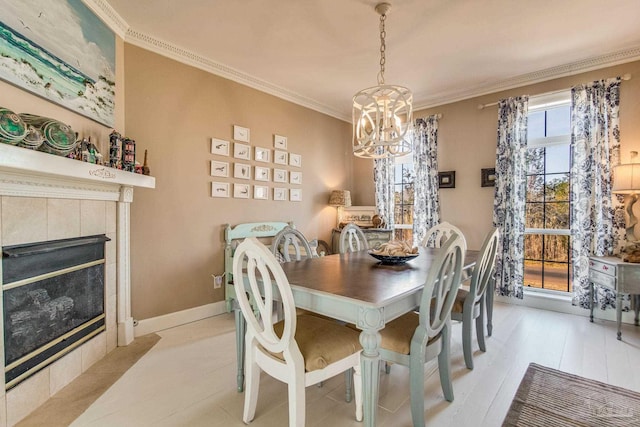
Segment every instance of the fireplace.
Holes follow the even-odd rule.
[[[109,240],[105,235],[92,236],[2,247],[5,359],[5,382],[7,390],[54,361],[105,329],[105,276],[104,272],[105,256],[105,242]]]
[[[155,178],[87,163],[0,143],[0,249],[35,242],[44,242],[88,236],[105,235],[112,240],[105,243],[104,284],[104,331],[94,335],[53,363],[34,370],[34,374],[18,383],[8,391],[0,386],[0,425],[14,425],[118,346],[126,346],[134,340],[134,322],[131,311],[130,244],[131,205],[134,198],[134,188],[155,188]],[[4,339],[0,339],[0,360],[6,373],[5,358],[6,348]],[[4,283],[0,283],[0,312],[4,318]],[[47,291],[49,301],[57,299],[64,306],[66,300]]]

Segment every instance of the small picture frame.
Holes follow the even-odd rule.
[[[445,171],[443,172],[439,172],[438,174],[438,178],[439,188],[455,188],[455,171]]]
[[[288,153],[284,151],[275,150],[274,153],[274,163],[276,164],[287,165],[288,163]]]
[[[288,182],[287,177],[287,171],[282,169],[274,169],[274,176],[273,181],[279,183],[286,183]]]
[[[273,190],[273,199],[276,201],[286,201],[287,199],[287,189],[285,188],[275,187]]]
[[[254,199],[261,200],[268,200],[269,196],[268,198],[269,188],[266,186],[254,185]]]
[[[243,198],[248,199],[250,195],[249,192],[250,188],[250,184],[242,184],[234,183],[234,193],[233,197],[236,198]]]
[[[287,150],[287,137],[274,134],[274,148],[277,149],[283,150]]]
[[[295,167],[302,167],[302,156],[299,154],[290,153],[289,156],[289,165]]]
[[[290,189],[290,201],[298,202],[302,201],[302,190],[300,189]]]
[[[246,179],[250,179],[251,172],[251,166],[247,164],[239,163],[235,163],[234,166],[234,178]]]
[[[241,126],[235,125],[233,127],[233,139],[239,141],[249,143],[250,141],[250,129]]]
[[[250,146],[246,144],[236,143],[234,143],[234,158],[237,158],[245,160],[250,160],[250,155],[251,151],[250,150]]]
[[[254,159],[259,162],[266,162],[266,163],[270,162],[270,156],[271,150],[267,148],[258,147],[256,146],[254,150]]]
[[[494,187],[495,185],[495,179],[496,177],[495,172],[495,168],[484,168],[482,169],[481,170],[481,187]]]
[[[254,179],[257,181],[270,181],[270,168],[266,167],[255,166],[254,169]]]
[[[229,141],[213,138],[211,140],[211,153],[214,154],[224,156],[229,156]]]
[[[211,176],[222,177],[228,177],[229,175],[229,163],[227,162],[216,161],[212,160],[211,163]]]
[[[289,175],[290,175],[289,179],[291,184],[295,184],[299,185],[302,184],[302,172],[299,172],[291,171]]]
[[[211,195],[212,197],[223,198],[228,198],[229,196],[229,183],[221,182],[217,182],[213,181],[212,183],[211,190]]]

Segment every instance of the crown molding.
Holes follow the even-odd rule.
[[[421,100],[419,107],[414,105],[414,111],[425,109],[507,90],[564,77],[635,61],[640,59],[640,45],[631,48],[586,59],[517,76],[496,82],[458,91],[450,91],[430,96],[418,96]]]
[[[341,120],[350,122],[351,118],[346,116],[341,112],[319,102],[289,90],[237,70],[231,67],[218,63],[198,54],[165,41],[160,40],[149,35],[129,28],[126,34],[125,41],[137,46],[214,74],[277,97],[322,113]]]
[[[129,26],[127,22],[108,4],[106,0],[82,0],[84,4],[120,37],[124,39]]]

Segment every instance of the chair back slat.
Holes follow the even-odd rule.
[[[494,228],[487,236],[480,251],[479,258],[474,268],[470,284],[470,294],[474,295],[473,301],[471,305],[476,304],[481,300],[488,286],[493,278],[499,237],[499,230]]]
[[[359,251],[368,249],[368,243],[363,231],[355,223],[349,223],[341,231],[339,243],[339,250],[341,254]]]
[[[420,307],[420,326],[426,330],[429,338],[437,336],[445,325],[449,321],[450,315],[460,283],[463,261],[466,250],[466,244],[457,233],[453,232],[451,236],[443,246],[431,265],[425,284]]]
[[[466,241],[463,234],[460,229],[448,222],[443,222],[434,226],[427,231],[425,236],[422,241],[421,246],[426,247],[440,248],[447,242],[453,233],[459,234],[466,246]]]
[[[299,231],[291,227],[286,227],[275,236],[271,246],[272,253],[278,258],[279,254],[284,260],[284,262],[299,261],[303,259],[312,258],[313,255],[309,243],[303,234]],[[292,253],[294,257],[292,259]]]
[[[233,259],[233,268],[234,276],[244,280],[234,280],[234,286],[238,305],[247,323],[247,333],[254,337],[269,352],[278,353],[287,351],[294,341],[296,326],[296,311],[292,292],[287,278],[275,257],[256,237],[246,239],[236,248]],[[280,338],[276,333],[272,321],[274,297],[277,293],[282,303],[284,319],[284,330]]]

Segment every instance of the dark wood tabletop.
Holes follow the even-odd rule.
[[[375,305],[383,304],[395,298],[400,298],[406,293],[412,293],[424,286],[429,269],[440,249],[430,248],[420,248],[419,256],[403,264],[397,265],[384,265],[365,251],[356,252],[347,254],[338,254],[294,262],[283,263],[282,267],[292,287],[303,287],[310,291],[321,292],[354,299]],[[466,251],[463,269],[469,273],[475,264],[479,251]]]

